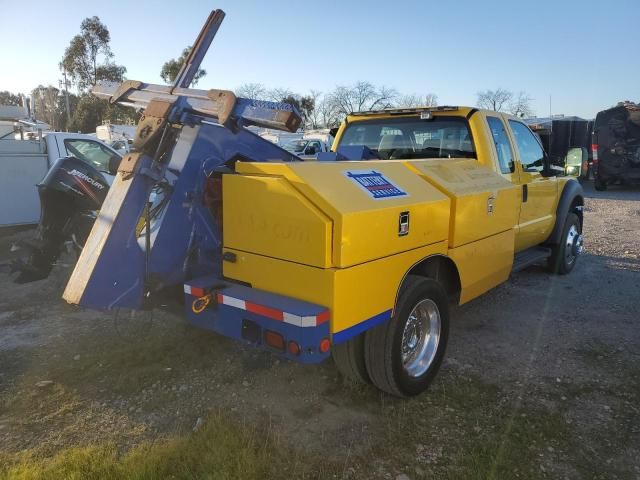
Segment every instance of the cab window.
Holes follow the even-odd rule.
[[[524,171],[533,172],[542,172],[544,164],[544,151],[537,139],[528,127],[522,123],[512,120],[508,120],[515,138],[515,142],[519,151],[521,164]]]
[[[503,123],[501,119],[497,117],[487,116],[487,121],[492,135],[498,158],[501,173],[506,174],[513,173],[515,170],[515,164],[513,158],[513,153],[509,139]]]
[[[428,120],[417,117],[386,118],[367,120],[360,120],[348,124],[341,138],[340,146],[366,146],[382,159],[454,158],[477,158],[467,121],[464,117],[450,116],[436,116]]]
[[[82,139],[65,139],[64,142],[67,152],[72,155],[82,160],[88,164],[101,171],[108,172],[109,162],[110,158],[117,155],[116,153],[110,150],[103,145],[94,141]]]

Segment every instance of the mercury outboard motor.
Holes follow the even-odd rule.
[[[69,241],[78,254],[90,232],[96,217],[96,213],[100,209],[108,191],[109,185],[102,174],[89,164],[75,157],[70,156],[58,159],[38,186],[41,208],[41,215],[34,239],[20,242],[17,246],[19,258],[12,263],[12,270],[19,273],[15,279],[16,283],[24,283],[47,278],[54,264]]]

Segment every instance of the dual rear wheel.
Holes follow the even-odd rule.
[[[442,362],[448,340],[449,330],[449,307],[446,293],[440,284],[432,279],[410,275],[406,279],[399,296],[397,306],[391,319],[343,343],[333,346],[333,357],[337,367],[345,377],[358,382],[370,382],[383,391],[398,396],[414,396],[426,390],[436,374]]]

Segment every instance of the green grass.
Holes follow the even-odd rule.
[[[208,479],[215,480],[238,479],[289,478],[311,479],[332,476],[339,468],[316,457],[306,455],[302,456],[280,442],[268,425],[261,428],[249,427],[226,419],[219,413],[207,419],[202,428],[193,434],[142,444],[121,455],[114,444],[64,449],[51,458],[40,458],[30,454],[0,456],[0,480],[52,480],[133,479],[137,480],[158,479]]]
[[[483,382],[476,378],[456,378],[452,375],[441,376],[430,393],[407,401],[388,405],[389,413],[386,429],[387,447],[377,452],[395,460],[396,464],[408,466],[415,465],[420,453],[416,451],[416,445],[422,444],[432,451],[440,452],[419,467],[427,478],[467,479],[472,480],[515,478],[540,478],[540,454],[545,451],[547,445],[556,445],[562,443],[568,434],[565,424],[559,412],[555,412],[522,403],[511,395],[507,396],[498,387]]]

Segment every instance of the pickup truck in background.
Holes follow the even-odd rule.
[[[103,124],[96,127],[96,137],[118,152],[122,155],[132,150],[132,144],[136,129],[136,125]]]
[[[599,112],[596,116],[593,128],[592,142],[595,189],[601,191],[606,190],[608,185],[616,183],[622,183],[629,184],[640,183],[640,105],[630,102],[622,102],[615,107]]]
[[[292,140],[286,144],[282,145],[284,149],[296,155],[304,160],[315,160],[319,154],[329,152],[331,148],[334,139],[327,128],[326,130],[310,130],[305,132],[301,139]]]
[[[100,141],[89,135],[52,132],[43,134],[39,132],[34,139],[0,139],[0,227],[12,227],[39,224],[32,238],[13,244],[11,270],[18,274],[13,279],[19,283],[37,280],[47,277],[67,241],[79,252],[105,197],[121,158],[118,153]]]
[[[40,200],[36,186],[44,177],[57,160],[62,157],[73,156],[106,173],[109,183],[114,177],[108,174],[109,160],[116,155],[120,159],[120,154],[102,142],[89,135],[57,132],[49,132],[41,135],[41,138],[19,140],[14,138],[5,138],[0,140],[0,227],[37,224],[40,218],[41,211]]]

